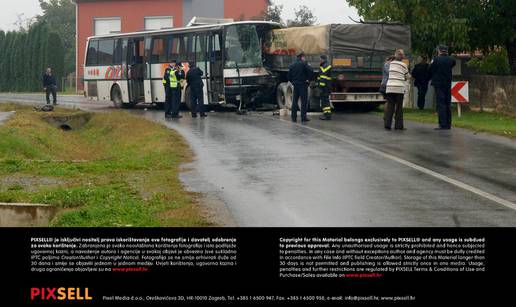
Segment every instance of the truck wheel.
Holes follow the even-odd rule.
[[[316,90],[310,86],[308,88],[308,111],[316,111],[320,109],[320,98],[314,95],[316,94]]]
[[[287,109],[290,110],[292,109],[293,98],[294,90],[294,86],[290,83],[289,82],[286,88],[285,100],[285,104]],[[300,107],[299,102],[296,103],[298,103],[298,107]]]
[[[292,106],[294,87],[291,83],[288,83],[286,87],[285,102],[285,104],[287,109],[291,110]],[[311,87],[308,87],[308,95],[307,93],[308,101],[308,110],[309,112],[312,108],[311,103],[312,99],[313,91]],[[298,103],[298,110],[302,109],[301,108],[301,104],[299,100]]]
[[[282,83],[281,83],[277,86],[276,95],[276,101],[279,108],[282,109],[286,108],[287,101],[286,103],[287,88],[288,84],[284,82]]]

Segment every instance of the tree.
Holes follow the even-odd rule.
[[[268,6],[266,10],[261,12],[259,15],[252,18],[254,20],[260,20],[276,22],[281,24],[285,24],[284,23],[281,17],[283,10],[284,6],[282,5],[276,5],[271,1],[269,1]]]
[[[460,7],[459,1],[449,1],[429,0],[425,1],[413,0],[385,0],[381,1],[365,0],[347,0],[350,5],[357,8],[359,15],[363,17],[366,21],[370,20],[388,22],[400,22],[411,26],[412,36],[412,49],[417,53],[424,55],[432,55],[437,45],[444,44],[450,46],[451,50],[458,50],[460,51],[468,49],[468,29],[466,20],[455,15],[456,10]]]
[[[473,47],[481,49],[486,53],[495,52],[498,48],[503,46],[506,49],[511,73],[516,75],[516,7],[513,0],[486,0],[482,1],[469,1],[470,3],[465,4],[460,13],[468,17],[470,28],[469,33],[470,43]]]
[[[65,64],[64,73],[68,74],[75,71],[75,51],[76,47],[75,44],[76,26],[75,5],[69,0],[39,0],[40,6],[43,12],[43,15],[39,16],[38,20],[46,23],[51,31],[56,32],[60,37],[66,52],[64,56],[66,60]]]
[[[314,16],[312,11],[306,6],[302,5],[296,11],[295,9],[295,14],[296,18],[293,20],[288,20],[287,22],[287,26],[292,27],[296,27],[309,26],[313,25],[317,22],[317,18]]]
[[[459,0],[449,1],[429,0],[425,1],[415,0],[346,0],[349,4],[357,9],[359,14],[367,20],[394,21],[402,22],[411,26],[412,32],[412,41],[413,49],[417,53],[430,55],[437,44],[443,43],[449,45],[452,50],[460,51],[481,49],[488,53],[502,46],[506,47],[512,74],[516,74],[516,7],[513,0],[491,0],[473,1]]]
[[[52,67],[57,80],[64,76],[64,57],[65,51],[61,37],[55,32],[49,31],[48,25],[43,21],[32,24],[27,30],[19,31],[11,31],[7,33],[0,31],[0,72],[0,91],[39,91],[42,87],[42,75],[46,67]]]

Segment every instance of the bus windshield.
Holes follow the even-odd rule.
[[[239,68],[262,67],[262,53],[259,36],[255,25],[240,24],[242,25],[231,25],[226,28],[225,45],[225,68],[236,68],[238,64]]]

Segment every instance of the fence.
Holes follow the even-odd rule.
[[[480,75],[472,75],[467,78],[469,82],[469,90],[471,106],[476,107],[482,110],[494,111],[500,113],[508,115],[516,116],[516,76],[502,76]]]

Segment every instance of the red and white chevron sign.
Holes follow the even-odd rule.
[[[468,82],[466,81],[459,81],[457,82],[452,82],[452,86],[451,91],[452,102],[463,104],[467,104],[469,101],[469,89]]]

